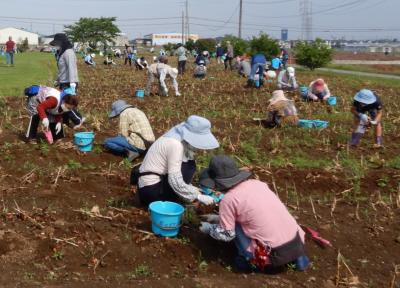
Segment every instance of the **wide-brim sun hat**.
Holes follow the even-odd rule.
[[[288,67],[287,70],[287,72],[290,77],[294,77],[295,75],[295,69],[292,67]]]
[[[95,58],[96,55],[94,53],[90,55],[92,57],[90,58]]]
[[[118,100],[112,103],[112,110],[109,114],[109,118],[113,118],[121,114],[125,109],[130,108],[135,106],[126,103],[126,101],[122,100]]]
[[[275,79],[277,75],[275,71],[271,70],[268,70],[267,73],[268,78]]]
[[[163,136],[166,137],[174,138],[180,141],[185,141],[193,147],[197,149],[204,150],[209,150],[218,148],[219,144],[217,140],[214,136],[211,131],[211,124],[209,120],[205,118],[195,115],[191,115],[186,121],[179,124],[174,127]]]
[[[225,155],[219,155],[213,157],[210,162],[208,168],[202,170],[199,177],[199,181],[200,185],[206,187],[223,191],[231,188],[248,179],[252,175],[251,171],[239,170],[235,162],[232,158]]]
[[[355,95],[354,100],[367,105],[374,103],[376,100],[376,96],[373,91],[372,91],[368,89],[362,89]]]
[[[48,44],[51,46],[61,46],[64,42],[68,41],[68,38],[66,34],[62,33],[58,33],[54,35],[54,39]]]

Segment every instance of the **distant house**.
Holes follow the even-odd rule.
[[[124,33],[119,33],[118,36],[116,36],[113,40],[114,44],[111,46],[121,47],[126,46],[124,45],[129,43],[129,40],[126,34]]]
[[[8,40],[9,36],[11,36],[14,42],[18,44],[22,42],[23,40],[28,39],[28,42],[30,46],[38,46],[39,44],[39,35],[25,30],[10,27],[6,28],[0,29],[0,45],[4,45]]]
[[[182,34],[180,33],[161,33],[159,34],[152,34],[146,35],[145,34],[144,39],[148,39],[152,41],[152,45],[155,46],[159,46],[164,45],[169,43],[176,44],[183,42],[182,41]],[[195,34],[190,34],[189,40],[190,39],[196,41],[199,39],[199,35]]]
[[[136,46],[140,46],[139,45],[148,47],[152,46],[152,39],[141,38],[138,38],[134,39],[133,43],[130,43]]]

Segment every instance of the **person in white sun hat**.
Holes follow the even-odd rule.
[[[95,67],[96,65],[95,61],[94,63],[95,54],[93,53],[91,54],[89,54],[85,56],[84,60],[87,65]]]
[[[210,205],[214,204],[214,199],[210,196],[202,194],[199,189],[191,184],[193,176],[196,170],[196,164],[194,156],[196,150],[211,150],[219,147],[219,143],[212,133],[210,121],[200,116],[192,115],[186,121],[179,124],[174,127],[165,134],[156,140],[147,153],[142,163],[138,169],[133,168],[131,176],[131,184],[138,186],[139,199],[143,205],[147,206],[152,202],[156,201],[191,202],[198,201],[206,205]]]
[[[153,82],[157,79],[159,83],[158,95],[163,96],[168,96],[169,91],[165,81],[168,77],[172,79],[172,84],[174,88],[176,97],[181,95],[178,88],[177,75],[178,77],[178,69],[172,67],[168,65],[167,66],[168,60],[166,56],[162,56],[158,58],[158,63],[154,63],[149,66],[148,73],[147,84],[145,92],[145,96],[150,96],[152,88]]]
[[[353,130],[350,144],[353,146],[357,146],[359,143],[361,138],[365,132],[367,127],[374,127],[376,141],[374,145],[375,148],[379,148],[382,147],[382,134],[383,130],[381,120],[382,122],[382,113],[383,105],[378,95],[374,92],[370,90],[366,89],[362,89],[355,95],[353,105],[351,111],[354,116],[354,126]]]
[[[292,67],[288,67],[287,69],[283,70],[279,73],[277,84],[277,88],[281,90],[289,91],[293,91],[297,89],[299,87],[298,86],[295,75],[295,69]]]

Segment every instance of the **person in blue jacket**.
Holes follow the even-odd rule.
[[[259,53],[254,55],[253,55],[251,59],[251,72],[247,83],[248,87],[254,87],[255,85],[255,77],[257,73],[259,75],[260,87],[263,85],[264,72],[266,64],[266,58],[264,54]]]
[[[223,64],[224,62],[222,58],[225,53],[225,51],[223,47],[222,47],[220,43],[217,46],[216,53],[217,59],[217,63],[219,64]]]

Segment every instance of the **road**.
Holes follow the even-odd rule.
[[[336,69],[330,68],[320,68],[316,70],[327,72],[331,72],[334,73],[351,75],[360,76],[373,77],[378,78],[393,79],[400,80],[400,76],[387,74],[374,73],[366,72],[353,71]]]

